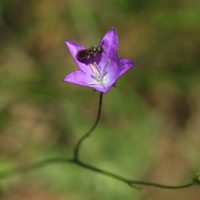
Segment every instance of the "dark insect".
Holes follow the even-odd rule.
[[[98,47],[91,46],[90,48],[84,49],[77,52],[76,57],[79,61],[84,61],[82,60],[87,59],[91,57],[95,57],[97,53],[102,54],[100,53],[104,52],[104,50],[102,46],[96,46]]]

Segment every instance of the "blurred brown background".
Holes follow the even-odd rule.
[[[65,45],[66,40],[75,41],[86,46],[97,45],[105,33],[113,26],[117,32],[119,37],[119,56],[131,59],[136,63],[135,67],[119,79],[116,88],[112,88],[104,97],[101,121],[91,137],[83,144],[81,156],[86,162],[128,178],[156,182],[171,185],[177,185],[190,182],[192,177],[200,168],[200,55],[200,0],[170,0],[166,1],[128,0],[39,0],[0,0],[0,174],[4,174],[8,170],[16,167],[23,166],[51,157],[64,157],[71,158],[74,147],[77,141],[92,125],[96,118],[99,94],[87,88],[62,82],[63,78],[70,72],[77,69]],[[200,199],[200,195],[198,186],[180,190],[167,190],[149,187],[145,187],[141,190],[135,190],[117,181],[69,164],[56,163],[25,174],[20,174],[0,180],[0,199],[5,200],[88,200],[98,199],[119,200],[123,199],[152,200],[177,200]]]

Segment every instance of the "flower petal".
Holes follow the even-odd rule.
[[[68,82],[80,85],[87,86],[88,88],[88,82],[92,80],[87,80],[87,75],[83,72],[79,70],[75,70],[77,71],[74,71],[67,75],[64,79],[65,82]]]
[[[68,82],[79,85],[89,87],[94,89],[95,90],[105,93],[109,90],[112,85],[108,87],[105,87],[101,85],[93,84],[91,83],[94,82],[94,78],[93,80],[90,75],[86,74],[83,72],[79,70],[75,70],[77,71],[74,71],[69,74],[65,77],[63,81]]]
[[[111,60],[117,60],[118,58],[118,37],[116,32],[114,28],[113,28],[107,32],[99,44],[99,46],[102,46],[105,52],[106,53],[102,53],[102,57],[101,62],[105,63],[108,58]]]
[[[119,77],[122,75],[131,68],[135,65],[131,60],[123,58],[120,58],[119,61],[119,70],[118,68],[119,72]]]
[[[76,56],[77,52],[81,50],[86,49],[85,47],[80,44],[79,44],[75,42],[70,41],[66,41],[66,44],[74,60],[77,65],[83,72],[87,72],[87,68],[88,68],[86,64],[81,62],[77,60]]]

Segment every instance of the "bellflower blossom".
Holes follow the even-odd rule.
[[[95,55],[91,55],[82,61],[77,59],[77,53],[78,51],[86,49],[85,47],[77,43],[71,41],[67,41],[66,44],[75,62],[80,69],[72,72],[64,78],[64,82],[69,82],[75,84],[92,88],[105,94],[113,86],[114,86],[118,78],[135,65],[132,61],[125,58],[118,58],[118,37],[116,32],[113,28],[107,32],[99,44],[103,49],[104,51],[100,53],[96,53]]]

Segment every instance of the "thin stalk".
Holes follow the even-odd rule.
[[[74,154],[74,160],[79,160],[79,150],[81,145],[86,138],[90,136],[91,132],[95,129],[98,123],[100,118],[102,105],[103,93],[100,93],[99,104],[98,112],[96,120],[94,124],[91,129],[82,136],[77,143],[76,147],[75,145]]]
[[[45,160],[32,165],[21,168],[14,169],[3,173],[3,174],[0,175],[0,179],[2,179],[15,175],[15,174],[26,173],[30,171],[35,170],[41,167],[43,167],[47,165],[52,163],[56,163],[61,162],[74,164],[94,172],[113,178],[122,182],[129,185],[130,186],[137,189],[141,189],[137,186],[134,185],[140,185],[149,186],[166,189],[181,189],[189,187],[195,185],[199,185],[199,183],[197,184],[196,182],[196,184],[192,182],[187,184],[175,186],[166,185],[150,182],[140,181],[128,179],[119,175],[95,167],[82,162],[82,161],[72,159],[60,158],[53,158],[51,159]]]
[[[189,187],[195,185],[192,182],[187,184],[175,186],[173,186],[161,184],[150,182],[141,181],[133,180],[128,179],[113,173],[97,168],[84,163],[80,161],[74,161],[75,163],[76,164],[89,170],[91,170],[109,177],[116,179],[120,181],[128,184],[129,185],[135,187],[133,188],[141,189],[135,186],[136,185],[142,185],[155,187],[159,188],[168,189],[181,189]]]

